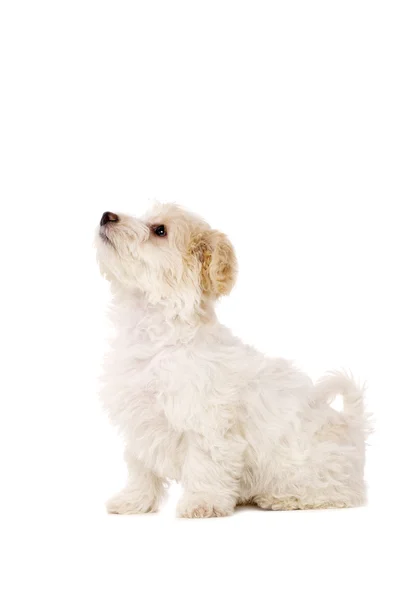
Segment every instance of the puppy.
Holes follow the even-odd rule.
[[[268,358],[239,340],[216,319],[214,308],[216,300],[231,291],[236,279],[237,265],[234,250],[228,238],[198,217],[174,205],[159,205],[142,219],[109,212],[103,214],[96,236],[97,257],[101,272],[109,280],[113,297],[111,316],[116,332],[106,364],[102,401],[112,421],[123,434],[128,475],[127,486],[107,503],[109,513],[128,514],[157,511],[170,480],[181,481],[183,492],[176,511],[179,517],[216,517],[230,515],[238,504],[254,504],[263,509],[281,510],[359,506],[365,502],[364,466],[366,437],[368,425],[363,406],[363,391],[344,373],[332,372],[315,384],[287,360]],[[338,393],[343,396],[344,410],[338,413],[329,404]]]

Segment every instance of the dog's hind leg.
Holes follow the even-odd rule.
[[[278,498],[268,494],[259,494],[254,497],[253,502],[255,504],[261,508],[267,510],[276,510],[281,511],[296,510],[300,507],[298,498],[293,496],[289,496],[281,498]]]

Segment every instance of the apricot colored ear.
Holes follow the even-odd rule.
[[[201,286],[204,293],[208,295],[218,296],[229,294],[235,283],[237,271],[237,263],[234,249],[227,236],[215,230],[209,230],[197,234],[193,240],[192,247],[192,252],[196,254],[201,264]]]

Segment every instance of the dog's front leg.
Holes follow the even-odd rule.
[[[108,500],[106,506],[109,513],[122,514],[134,514],[152,512],[157,511],[165,492],[165,485],[162,479],[158,477],[155,473],[148,469],[138,460],[134,456],[127,448],[125,454],[125,458],[128,470],[128,480],[124,489],[120,492]]]
[[[232,513],[236,504],[239,493],[239,484],[243,466],[243,460],[244,446],[242,440],[232,435],[217,437],[209,439],[197,433],[187,432],[187,454],[183,465],[182,482],[184,490],[183,495],[178,504],[177,513],[179,517],[197,518],[226,516]]]

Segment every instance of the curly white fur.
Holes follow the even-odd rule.
[[[129,473],[127,487],[108,502],[108,511],[121,514],[157,511],[169,480],[181,481],[184,491],[178,506],[178,515],[184,517],[206,517],[230,515],[238,504],[255,503],[261,508],[281,510],[304,508],[347,507],[362,505],[366,499],[363,477],[367,423],[363,406],[363,392],[347,374],[335,372],[328,375],[315,384],[288,361],[266,357],[240,341],[216,319],[213,306],[219,296],[229,292],[234,283],[236,268],[234,250],[226,237],[210,228],[204,221],[173,205],[159,205],[141,220],[121,215],[100,227],[96,235],[98,260],[103,274],[110,280],[113,296],[111,316],[116,332],[107,361],[102,400],[112,421],[122,433],[126,444],[125,456]],[[343,394],[344,411],[335,411],[328,403],[338,394]],[[156,236],[156,226],[164,225],[167,236]]]

